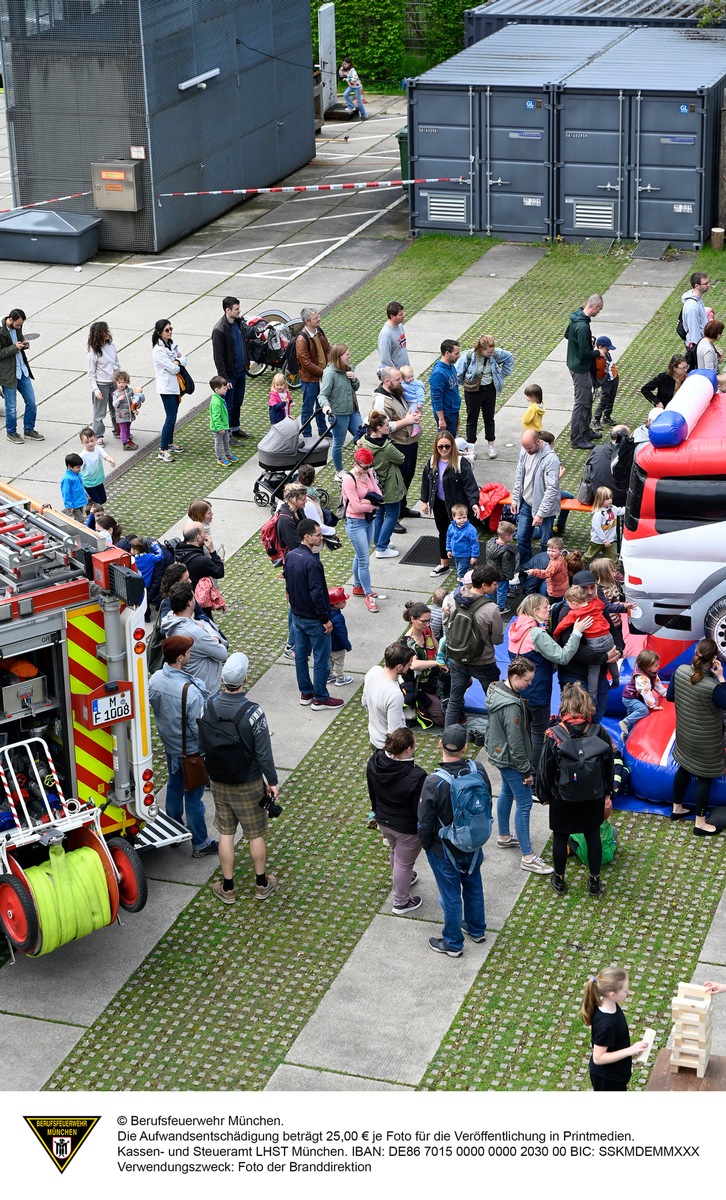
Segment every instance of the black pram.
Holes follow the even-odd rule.
[[[263,472],[253,486],[254,501],[261,507],[270,506],[274,511],[286,484],[295,478],[298,468],[305,462],[317,469],[327,464],[330,440],[325,434],[313,442],[303,437],[299,420],[288,417],[271,426],[258,445],[258,463]],[[318,488],[321,503],[327,508],[329,501],[328,494]],[[314,418],[314,413],[303,428],[307,428]],[[329,425],[334,424],[335,417],[328,417]]]

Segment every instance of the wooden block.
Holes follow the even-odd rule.
[[[633,1061],[639,1063],[647,1063],[656,1035],[656,1031],[651,1028],[646,1028],[643,1034],[643,1040],[647,1041],[648,1045],[646,1049],[634,1057]]]
[[[691,984],[684,982],[679,982],[678,987],[678,997],[701,999],[705,999],[710,998],[710,994],[706,992],[704,985]]]

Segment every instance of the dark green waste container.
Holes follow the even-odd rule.
[[[399,145],[401,176],[404,180],[408,178],[409,165],[408,160],[408,130],[407,126],[397,131],[396,135]],[[410,188],[404,188],[403,190],[410,202]]]

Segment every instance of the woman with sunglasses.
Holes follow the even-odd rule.
[[[447,554],[446,537],[451,520],[451,509],[454,504],[464,504],[479,518],[479,488],[471,466],[466,459],[460,457],[454,437],[447,431],[438,431],[434,444],[432,456],[424,467],[421,488],[422,510],[425,516],[432,512],[438,532],[439,541],[440,563],[430,574],[434,577],[446,574],[452,566]]]
[[[173,330],[169,319],[161,319],[156,322],[152,336],[152,354],[155,373],[157,390],[165,410],[165,419],[161,433],[161,443],[158,459],[167,464],[173,462],[172,452],[181,452],[183,448],[173,442],[174,432],[181,396],[181,391],[178,377],[181,366],[185,366],[187,361],[172,337]]]

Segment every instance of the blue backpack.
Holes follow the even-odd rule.
[[[493,825],[492,804],[492,794],[485,778],[478,770],[475,761],[468,760],[468,772],[454,776],[443,768],[438,769],[433,773],[449,783],[453,818],[451,825],[443,826],[439,831],[439,839],[445,839],[463,853],[469,853],[473,855],[469,873],[473,870],[476,852],[489,840]],[[443,849],[451,861],[456,862],[444,844]]]

